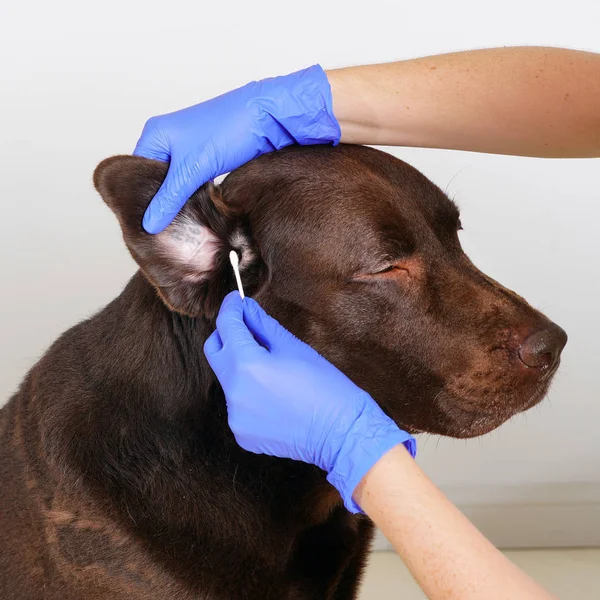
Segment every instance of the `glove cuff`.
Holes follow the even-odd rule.
[[[318,64],[284,76],[264,80],[259,83],[261,87],[259,97],[254,99],[259,103],[264,114],[263,127],[264,132],[271,143],[277,149],[293,143],[304,145],[333,143],[334,146],[339,143],[341,136],[340,126],[333,112],[333,102],[330,84],[322,67]]]
[[[384,454],[399,444],[403,444],[414,459],[416,452],[416,440],[408,433],[400,429],[380,408],[369,396],[370,401],[347,433],[335,460],[334,465],[327,477],[328,481],[337,489],[342,497],[345,506],[351,513],[363,513],[352,497],[355,489],[364,476]]]

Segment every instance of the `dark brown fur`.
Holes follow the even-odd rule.
[[[143,211],[165,177],[166,164],[129,156],[104,160],[95,173],[95,184],[120,221],[126,242],[141,268],[118,297],[100,313],[63,334],[29,373],[20,389],[0,414],[0,597],[5,599],[50,600],[140,599],[349,600],[354,596],[373,529],[367,517],[348,514],[318,467],[247,453],[238,447],[228,427],[224,397],[201,351],[223,296],[236,287],[226,257],[232,246],[242,254],[243,278],[247,291],[294,333],[310,343],[369,392],[403,428],[463,437],[485,433],[543,398],[566,339],[565,333],[515,295],[478,271],[461,251],[457,235],[458,211],[439,189],[414,169],[388,155],[358,146],[292,148],[262,157],[231,174],[220,188],[202,187],[174,223],[161,236],[149,236],[140,228]],[[210,234],[210,257],[191,255],[177,262],[170,253],[181,240],[192,245],[197,225]],[[524,365],[522,348],[528,344],[542,362],[535,367]],[[540,330],[547,336],[543,352],[526,340]]]

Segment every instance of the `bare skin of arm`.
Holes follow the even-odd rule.
[[[401,557],[422,589],[431,600],[504,600],[508,598],[522,600],[556,600],[497,550],[443,494],[427,477],[401,444],[385,454],[368,472],[357,487],[353,495],[354,499],[383,532]]]
[[[342,142],[364,144],[441,148],[523,156],[579,158],[600,156],[600,54],[546,47],[511,47],[446,54],[386,64],[362,66],[328,71],[327,75],[332,88],[334,112],[341,126]]]

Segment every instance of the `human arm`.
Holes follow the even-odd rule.
[[[167,177],[144,215],[143,226],[150,233],[158,233],[169,224],[192,193],[207,181],[236,168],[258,155],[293,144],[344,143],[414,146],[545,157],[600,157],[600,54],[553,48],[523,47],[470,51],[377,65],[354,67],[324,72],[318,65],[284,76],[253,82],[220,96],[182,110],[148,119],[133,154],[170,162]]]
[[[452,53],[384,64],[362,66],[326,71],[332,89],[334,113],[341,126],[341,142],[348,143],[443,148],[502,154],[543,157],[600,157],[600,54],[548,47],[508,47]]]
[[[386,416],[373,399],[311,348],[296,338],[268,315],[251,299],[241,300],[236,291],[225,298],[217,322],[217,329],[206,342],[205,353],[225,392],[229,423],[238,443],[246,450],[308,462],[328,472],[328,479],[339,491],[347,508],[353,511],[363,509],[389,538],[419,584],[432,600],[507,599],[539,600],[552,598],[493,547],[426,477],[411,457],[415,449],[411,437],[400,429]]]
[[[554,598],[497,550],[427,477],[417,464],[401,446],[396,446],[383,456],[365,475],[353,493],[355,500],[386,536],[428,598],[450,600],[505,600],[509,598],[521,600],[549,600]]]

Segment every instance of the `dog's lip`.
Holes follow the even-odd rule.
[[[447,432],[431,432],[426,429],[411,428],[416,433],[433,433],[461,438],[470,437],[477,437],[488,433],[499,427],[516,415],[525,412],[541,402],[547,394],[550,377],[544,377],[530,394],[526,401],[516,406],[512,404],[508,406],[501,405],[500,409],[491,409],[471,403],[465,404],[458,398],[449,395],[439,404],[439,408],[444,414],[447,420]],[[468,421],[468,425],[461,424],[463,419]]]
[[[543,400],[547,396],[549,389],[549,384],[552,377],[558,368],[558,365],[550,371],[541,378],[538,388],[531,396],[528,402],[521,407],[518,412],[525,412]]]
[[[540,376],[534,388],[530,393],[525,401],[521,402],[516,407],[513,401],[508,404],[499,404],[504,409],[492,408],[479,405],[477,399],[469,401],[452,392],[445,384],[436,397],[437,408],[441,411],[453,426],[464,435],[469,433],[468,437],[475,437],[492,431],[517,414],[525,412],[541,402],[546,397],[552,378],[560,367],[560,358],[552,368],[544,371],[537,370]],[[446,434],[411,425],[405,428],[408,432],[414,435],[428,433],[432,434],[453,436],[452,431]],[[461,416],[472,419],[472,424],[468,427],[460,427]],[[504,350],[512,353],[510,348],[504,346],[494,348],[494,350]],[[504,395],[499,391],[494,399],[501,399]]]
[[[414,427],[407,428],[407,431],[413,435],[430,434],[461,439],[481,436],[487,434],[500,426],[512,417],[515,413],[503,415],[490,415],[490,413],[483,413],[478,415],[476,419],[469,418],[469,425],[462,424],[459,419],[453,419],[444,423],[441,428],[431,429],[425,429]]]
[[[545,382],[541,382],[523,405],[517,407],[511,406],[500,410],[477,406],[473,402],[466,405],[461,403],[460,399],[452,395],[448,395],[437,407],[445,416],[444,423],[441,430],[412,426],[405,427],[407,431],[413,435],[426,434],[440,435],[450,437],[464,438],[477,437],[488,433],[499,427],[517,414],[525,412],[543,400],[548,390]]]
[[[512,415],[519,411],[517,410],[496,410],[487,408],[477,408],[473,403],[466,406],[458,402],[450,407],[450,412],[459,412],[464,415],[497,419],[502,418],[507,414]],[[444,411],[447,416],[449,411]]]
[[[515,415],[531,408],[543,400],[548,391],[549,378],[544,377],[528,395],[518,405],[514,400],[502,402],[503,396],[502,392],[498,392],[494,397],[495,406],[491,407],[480,404],[484,400],[468,400],[450,392],[439,396],[437,405],[440,411],[445,414],[448,419],[455,420],[460,419],[461,416],[474,417],[481,419],[487,418],[501,423]]]

